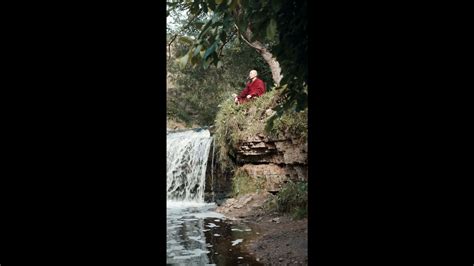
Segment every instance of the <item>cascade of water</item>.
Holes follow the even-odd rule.
[[[215,138],[213,138],[212,146],[212,150],[211,169],[211,187],[212,197],[212,201],[215,202],[214,184],[214,180],[213,176],[214,170],[214,163],[215,145]]]
[[[192,130],[188,131],[167,134],[167,200],[181,201],[204,202],[205,176],[210,147],[212,140],[209,130],[201,130],[199,131]]]

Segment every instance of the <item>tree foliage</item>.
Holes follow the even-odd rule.
[[[256,69],[259,73],[259,75],[266,84],[271,84],[271,74],[265,62],[258,56],[257,52],[249,47],[236,45],[235,41],[227,46],[224,53],[221,57],[222,65],[218,67],[211,66],[206,69],[201,65],[187,65],[183,67],[179,66],[180,62],[173,59],[180,58],[188,52],[190,44],[186,41],[177,38],[177,42],[173,44],[174,49],[170,59],[167,64],[167,70],[173,86],[168,88],[167,101],[167,108],[168,116],[174,120],[184,122],[189,126],[193,124],[201,126],[206,126],[214,124],[214,120],[219,109],[218,105],[226,99],[231,99],[231,94],[240,92],[245,86],[245,81],[250,69]]]
[[[250,41],[257,40],[265,44],[273,53],[282,68],[283,76],[281,83],[287,85],[284,93],[287,97],[285,103],[277,110],[279,115],[289,108],[299,110],[304,109],[307,105],[308,74],[307,61],[308,44],[307,29],[307,3],[303,0],[264,0],[258,1],[246,0],[167,0],[169,10],[180,10],[187,11],[190,16],[204,18],[196,25],[196,34],[189,38],[189,50],[178,60],[182,68],[188,64],[202,65],[205,70],[212,64],[216,66],[222,66],[222,52],[225,46],[235,38]]]

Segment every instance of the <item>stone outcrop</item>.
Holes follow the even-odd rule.
[[[279,191],[282,185],[290,179],[295,181],[300,180],[307,181],[308,177],[307,152],[307,142],[290,138],[284,139],[272,139],[264,134],[260,133],[241,141],[234,151],[237,167],[234,172],[244,172],[257,183],[264,179],[264,190],[268,192],[275,193]],[[208,165],[208,171],[206,181],[206,190],[208,193],[207,199],[211,199],[211,186],[214,193],[220,193],[224,197],[226,191],[231,191],[232,176],[224,176],[215,172],[211,181],[211,173],[209,168],[213,168],[216,172],[219,168],[215,164],[219,162],[214,162],[214,168],[210,159]]]
[[[307,164],[307,143],[294,142],[292,139],[272,140],[262,134],[259,135],[248,139],[241,144],[236,151],[237,155],[237,163],[262,163],[289,164]]]
[[[265,177],[270,184],[274,185],[282,182],[288,178],[296,180],[307,180],[307,142],[297,141],[290,139],[270,139],[261,133],[256,136],[249,138],[241,143],[236,151],[237,157],[237,163],[241,165],[241,169],[246,171],[252,177]]]

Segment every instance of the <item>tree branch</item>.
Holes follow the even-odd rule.
[[[281,68],[278,61],[274,58],[272,54],[262,43],[257,40],[256,40],[251,43],[250,42],[247,38],[251,38],[252,34],[251,29],[247,28],[246,36],[243,35],[240,31],[240,30],[236,24],[233,25],[237,28],[241,37],[249,46],[257,50],[258,52],[263,58],[266,61],[270,68],[272,73],[272,78],[275,84],[278,86],[283,76],[281,74]]]
[[[239,28],[235,23],[234,25],[238,32],[242,40],[243,40],[251,47],[259,51],[260,52],[264,51],[260,48],[250,43],[241,32]]]

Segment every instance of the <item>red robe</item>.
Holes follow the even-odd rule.
[[[257,78],[252,82],[247,83],[246,88],[237,96],[239,103],[243,103],[247,101],[247,95],[251,95],[253,97],[251,98],[260,96],[264,94],[266,90],[264,82],[258,78]]]

